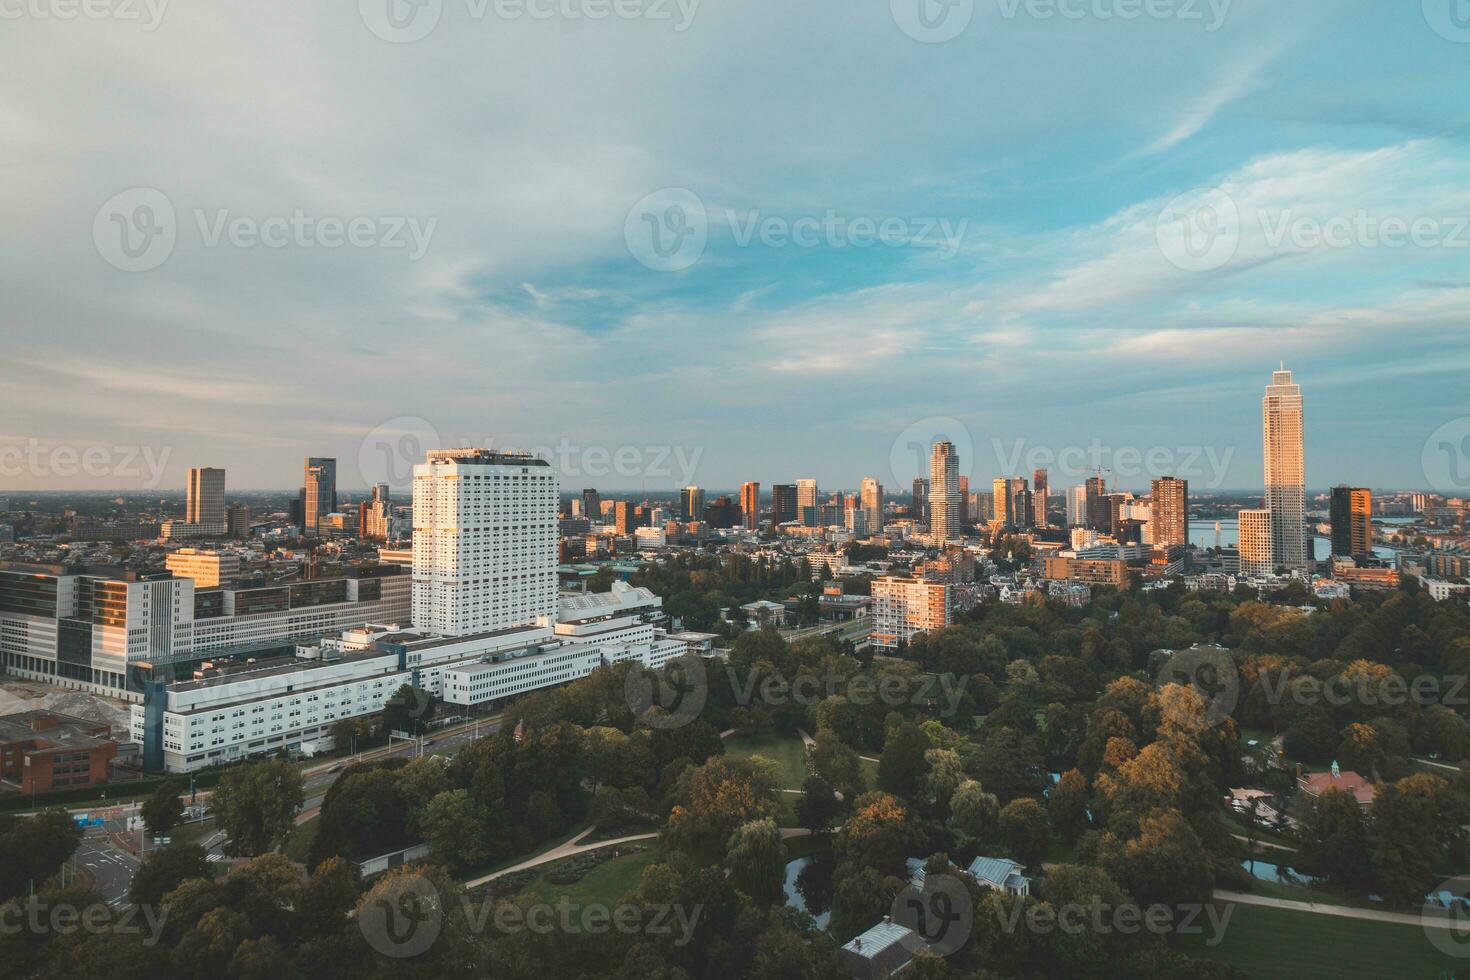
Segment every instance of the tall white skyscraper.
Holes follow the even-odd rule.
[[[860,502],[865,515],[866,530],[870,534],[877,534],[882,532],[884,525],[884,497],[882,484],[874,477],[866,477],[861,481],[860,492]]]
[[[201,467],[189,469],[186,504],[186,523],[194,524],[224,525],[226,521],[225,502],[225,489],[226,471],[220,468]]]
[[[958,458],[953,443],[946,441],[940,441],[933,444],[931,451],[931,466],[929,492],[930,508],[929,531],[932,539],[940,543],[961,537],[961,521]]]
[[[414,467],[413,506],[413,573],[412,618],[416,629],[447,635],[463,635],[554,621],[558,610],[557,554],[559,482],[546,461],[523,453],[467,448],[429,451],[426,462]]]
[[[797,479],[796,484],[796,496],[797,518],[798,522],[806,526],[816,526],[818,514],[818,484],[816,479]]]
[[[1291,371],[1283,369],[1273,373],[1272,383],[1266,388],[1263,400],[1263,423],[1265,504],[1270,516],[1272,560],[1275,566],[1290,569],[1306,569],[1309,557],[1305,519],[1305,492],[1303,430],[1303,403],[1300,386],[1293,383]]]
[[[1085,526],[1087,517],[1087,489],[1085,485],[1079,485],[1068,488],[1066,498],[1067,522],[1070,527]]]

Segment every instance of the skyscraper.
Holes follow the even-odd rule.
[[[933,444],[931,450],[929,500],[929,533],[934,542],[942,543],[962,536],[960,517],[959,484],[959,464],[954,445],[948,441],[940,441]]]
[[[1159,547],[1186,546],[1188,539],[1188,481],[1171,477],[1164,477],[1152,481],[1151,501],[1152,515],[1151,543]]]
[[[1076,485],[1067,490],[1066,504],[1067,524],[1072,527],[1078,527],[1086,525],[1087,505],[1087,488],[1083,485]]]
[[[1048,520],[1049,470],[1038,468],[1033,471],[1032,481],[1034,525],[1038,527],[1047,526]]]
[[[883,485],[874,477],[866,477],[861,481],[860,492],[861,504],[865,515],[866,527],[869,534],[880,534],[884,526],[884,504]]]
[[[797,500],[797,488],[795,484],[777,484],[772,486],[772,528],[795,521],[798,517]]]
[[[305,461],[304,471],[302,527],[305,532],[314,533],[318,528],[320,516],[335,512],[337,505],[336,462],[334,458],[307,457]]]
[[[1085,480],[1085,500],[1086,504],[1085,517],[1085,527],[1105,533],[1109,530],[1111,515],[1110,504],[1107,497],[1106,480],[1100,476],[1094,476]]]
[[[581,504],[582,516],[593,522],[601,522],[601,500],[598,491],[593,488],[584,488],[581,493]]]
[[[554,621],[558,610],[557,559],[559,483],[547,462],[528,454],[465,448],[429,451],[426,462],[414,466],[412,620],[417,629],[452,636]]]
[[[753,481],[748,481],[741,486],[740,503],[743,527],[748,530],[755,530],[759,529],[760,503],[760,483]]]
[[[1240,574],[1247,577],[1262,577],[1274,573],[1272,553],[1272,524],[1270,511],[1263,509],[1238,511]]]
[[[929,515],[929,494],[930,490],[928,478],[921,477],[915,479],[912,484],[912,516],[915,522],[922,524],[927,523]]]
[[[796,489],[796,504],[797,518],[803,526],[818,526],[818,485],[816,479],[798,479],[795,485]]]
[[[972,520],[969,501],[970,493],[969,478],[966,474],[958,477],[959,495],[959,518],[961,527],[971,524]]]
[[[627,500],[617,500],[614,504],[614,518],[615,530],[618,535],[631,535],[637,525],[634,504]]]
[[[1372,528],[1371,524],[1372,498],[1370,489],[1338,486],[1332,488],[1330,501],[1331,549],[1332,556],[1355,556],[1371,554],[1372,549]]]
[[[226,470],[219,468],[201,467],[189,469],[185,522],[191,524],[225,525],[226,521],[225,502],[225,488]]]
[[[1026,490],[1026,480],[1022,478],[1000,478],[993,481],[994,514],[993,521],[1003,527],[1018,528],[1030,525],[1030,495],[1028,491],[1026,501],[1022,501],[1019,495]]]
[[[681,492],[681,519],[688,521],[698,521],[703,520],[705,505],[705,495],[702,488],[692,485],[684,488]]]
[[[1266,388],[1262,404],[1266,509],[1270,514],[1272,561],[1275,566],[1289,570],[1306,568],[1310,556],[1305,523],[1305,489],[1303,433],[1303,403],[1300,386],[1292,382],[1292,372],[1283,369],[1273,373],[1272,383]]]

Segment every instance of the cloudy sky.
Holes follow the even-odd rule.
[[[1307,397],[1308,483],[1401,487],[1470,480],[1470,428],[1470,107],[1470,23],[1454,19],[1455,0],[1233,0],[348,0],[212,4],[135,0],[0,0],[0,352],[0,489],[182,487],[188,465],[225,466],[236,489],[296,486],[305,454],[339,457],[343,488],[404,474],[403,459],[431,443],[549,448],[570,487],[662,488],[815,477],[835,489],[871,473],[891,485],[912,475],[915,446],[949,435],[974,481],[1049,464],[1055,487],[1104,465],[1123,486],[1179,471],[1201,488],[1259,486],[1261,389],[1283,359]]]

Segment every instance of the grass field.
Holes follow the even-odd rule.
[[[1221,941],[1214,947],[1206,947],[1204,937],[1187,937],[1184,949],[1192,955],[1228,962],[1253,977],[1332,978],[1346,980],[1369,980],[1373,978],[1433,978],[1463,975],[1470,960],[1449,956],[1432,944],[1421,927],[1235,904]]]
[[[754,755],[759,755],[776,762],[780,770],[780,786],[784,789],[800,789],[807,776],[804,748],[800,738],[795,735],[788,736],[774,733],[741,738],[733,737],[725,740],[725,754],[732,758],[747,758]]]
[[[522,890],[521,895],[533,897],[538,902],[555,903],[564,898],[571,903],[585,906],[591,904],[613,905],[639,884],[645,867],[657,862],[660,856],[659,848],[655,846],[642,852],[629,854],[604,862],[577,882],[567,885],[554,884],[547,881],[544,872]]]

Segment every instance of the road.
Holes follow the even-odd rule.
[[[84,869],[93,879],[95,890],[114,907],[124,905],[135,875],[140,863],[136,857],[114,845],[103,826],[86,829],[85,835],[74,855],[74,863],[78,870]]]

